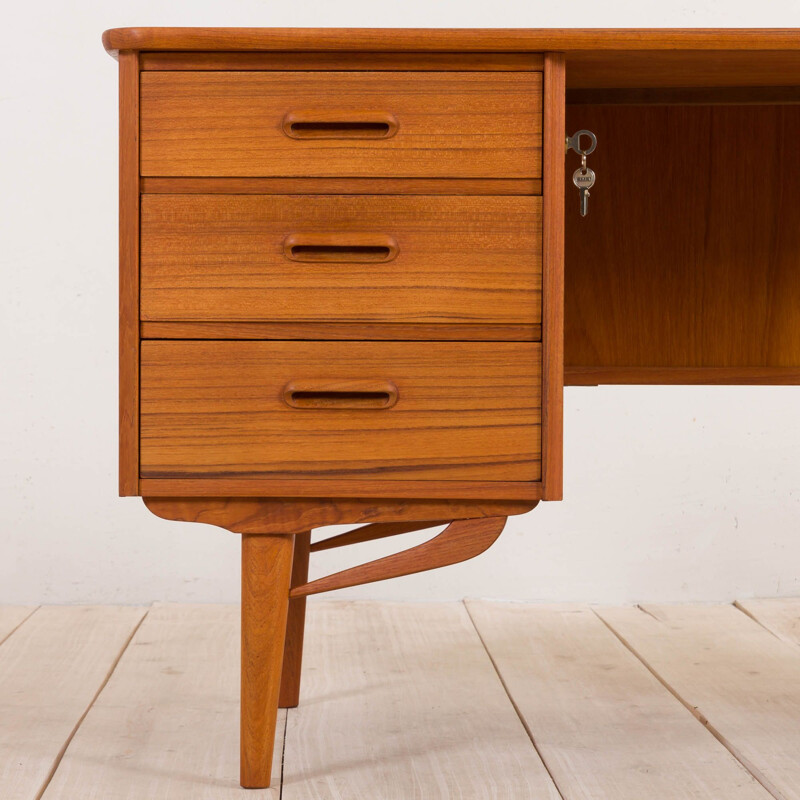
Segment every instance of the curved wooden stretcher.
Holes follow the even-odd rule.
[[[166,519],[214,524],[242,534],[241,785],[245,786],[269,786],[278,707],[296,707],[299,702],[306,596],[457,564],[483,553],[498,539],[509,515],[532,509],[537,502],[443,503],[411,503],[378,510],[356,503],[319,503],[313,513],[274,500],[241,498],[149,498],[143,500],[151,512]],[[390,555],[308,582],[309,554],[436,527],[446,525],[445,529],[425,542]],[[311,530],[297,530],[306,523],[309,528],[346,521],[360,522],[370,518],[380,519],[311,544]],[[449,521],[440,519],[447,511],[474,515]],[[274,532],[278,523],[290,533]],[[389,520],[391,514],[412,519]]]

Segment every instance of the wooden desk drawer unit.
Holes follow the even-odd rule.
[[[521,178],[541,176],[541,72],[234,72],[153,72],[141,74],[141,174],[148,176],[240,176],[455,177]]]
[[[491,323],[539,325],[541,321],[541,197],[200,195],[143,195],[141,218],[141,319],[146,320],[372,322],[411,323]]]
[[[405,479],[537,481],[540,477],[541,351],[536,343],[390,342],[249,342],[146,341],[142,348],[141,405],[141,475],[156,478],[211,476],[235,477]]]
[[[541,499],[560,499],[563,279],[564,59],[558,54],[495,51],[449,53],[450,46],[379,53],[376,45],[354,53],[348,46],[276,45],[265,32],[204,49],[194,37],[173,39],[136,30],[107,32],[106,45],[120,51],[120,492],[144,497],[149,510],[167,519],[202,521],[242,534],[242,651],[241,784],[248,787],[269,786],[277,707],[298,705],[305,595],[452,564],[483,552],[500,534],[507,515],[531,510]],[[448,521],[445,531],[418,547],[308,583],[310,529],[332,523],[369,523],[322,546],[337,546],[424,528]]]

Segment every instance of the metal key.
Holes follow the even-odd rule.
[[[595,182],[595,174],[593,170],[587,167],[579,167],[573,174],[573,183],[578,188],[580,196],[580,213],[583,218],[588,214],[588,201],[590,194],[590,190],[593,186]]]

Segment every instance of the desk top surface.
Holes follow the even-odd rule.
[[[571,52],[591,51],[692,50],[800,50],[800,29],[459,29],[320,28],[191,28],[142,27],[110,29],[103,34],[103,43],[107,50],[190,51],[234,50],[239,51],[389,51],[393,50],[412,51],[532,52],[544,50]]]
[[[619,89],[673,87],[800,87],[800,29],[463,29],[215,28],[186,28],[118,28],[103,33],[103,44],[113,56],[120,50],[143,51],[232,51],[256,53],[374,52],[513,53],[556,51],[565,52],[568,89]]]

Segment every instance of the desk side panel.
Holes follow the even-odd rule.
[[[543,175],[543,326],[542,330],[543,354],[542,456],[543,500],[561,500],[563,491],[563,376],[564,354],[564,265],[565,123],[565,60],[563,54],[549,53],[545,56],[544,79]]]
[[[120,51],[119,56],[119,490],[120,496],[134,496],[139,494],[138,474],[139,468],[139,53],[132,51]]]

